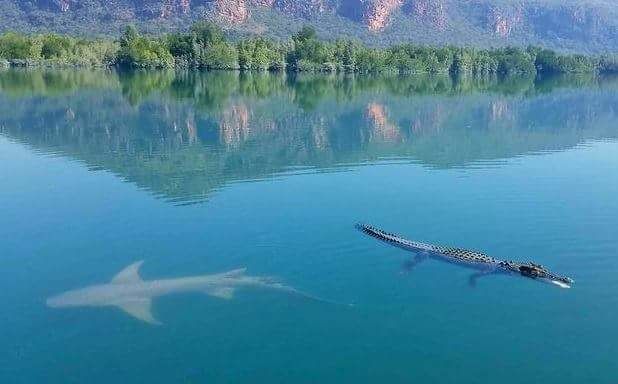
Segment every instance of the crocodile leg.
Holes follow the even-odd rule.
[[[415,254],[414,258],[406,260],[402,265],[402,274],[404,273],[406,274],[411,272],[416,266],[427,258],[427,254]]]
[[[489,275],[495,272],[493,269],[488,270],[474,273],[470,275],[468,282],[470,287],[476,287],[476,285],[478,278]]]

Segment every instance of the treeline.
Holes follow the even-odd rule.
[[[44,64],[54,66],[70,65],[75,66],[95,66],[99,67],[115,65],[118,48],[118,44],[112,41],[83,39],[53,34],[35,35],[31,36],[10,32],[0,35],[0,67],[10,65],[40,65]]]
[[[483,49],[450,46],[442,47],[418,46],[410,44],[397,45],[386,48],[372,48],[350,40],[325,41],[318,39],[312,27],[304,27],[286,42],[277,42],[259,37],[248,38],[235,42],[228,41],[220,28],[212,23],[201,22],[192,26],[187,33],[175,33],[156,38],[140,35],[134,27],[128,26],[117,41],[87,40],[52,34],[30,36],[11,33],[0,34],[0,60],[4,59],[6,65],[44,65],[115,66],[137,68],[189,68],[209,70],[231,70],[313,72],[366,73],[447,73],[467,75],[514,75],[518,74],[618,72],[618,55],[592,56],[570,54],[566,55],[538,47]]]

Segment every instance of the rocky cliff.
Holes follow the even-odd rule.
[[[590,51],[618,51],[618,3],[604,0],[400,0],[34,0],[26,2],[19,0],[0,0],[0,30],[16,29],[26,31],[52,30],[78,34],[101,35],[115,35],[125,23],[131,22],[152,33],[183,29],[196,20],[205,19],[217,22],[233,33],[265,33],[272,36],[284,38],[304,24],[312,24],[324,38],[353,37],[378,45],[400,42],[474,44],[478,45],[539,44],[559,49]]]

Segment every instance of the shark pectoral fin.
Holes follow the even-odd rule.
[[[212,288],[204,290],[205,293],[211,296],[217,297],[223,299],[229,300],[233,298],[234,294],[234,288],[228,287],[218,287],[216,288]]]
[[[117,304],[118,307],[133,317],[153,325],[159,325],[162,323],[153,317],[151,310],[151,305],[152,301],[149,299],[136,299]]]
[[[132,264],[125,268],[112,278],[111,283],[114,284],[122,284],[139,282],[143,281],[139,275],[139,270],[142,264],[143,264],[143,260],[141,260]]]

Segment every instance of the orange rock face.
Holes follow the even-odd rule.
[[[250,130],[249,119],[250,113],[247,107],[243,104],[238,104],[236,105],[231,105],[223,111],[219,124],[220,137],[223,143],[229,146],[236,146],[246,139],[250,134]]]
[[[305,0],[301,1],[295,0],[282,0],[278,1],[274,0],[216,0],[216,5],[217,13],[225,22],[238,24],[246,21],[250,15],[249,6],[268,7],[275,7],[283,12],[299,16],[308,16],[322,13],[328,10],[332,10],[326,0]]]
[[[198,142],[199,141],[198,136],[198,132],[196,124],[195,119],[194,113],[190,113],[185,120],[185,128],[187,137],[189,144],[193,144]]]
[[[164,19],[176,14],[188,14],[190,10],[190,0],[165,0],[161,9],[161,13],[160,17]]]
[[[366,115],[368,119],[373,127],[373,131],[371,136],[370,141],[385,141],[392,142],[401,141],[401,136],[399,128],[396,125],[389,122],[385,106],[379,103],[371,102],[366,106]]]
[[[368,4],[363,17],[369,30],[374,31],[382,31],[389,23],[391,14],[403,4],[403,0],[375,0]]]
[[[274,5],[275,1],[276,0],[249,0],[249,4],[257,6],[271,7]]]
[[[238,24],[243,22],[249,18],[249,10],[247,7],[247,2],[244,0],[217,0],[217,11],[220,17],[226,22],[234,24]]]
[[[498,121],[505,120],[513,115],[510,110],[511,105],[507,101],[502,99],[491,101],[490,106],[490,120],[493,122]]]
[[[232,24],[236,24],[241,23],[247,20],[249,16],[249,10],[247,6],[247,2],[244,0],[216,0],[216,6],[217,12],[219,16],[224,21]]]
[[[409,13],[422,20],[430,23],[440,30],[444,30],[447,25],[447,17],[446,6],[443,0],[413,0],[409,5]]]
[[[281,0],[277,2],[276,7],[283,12],[292,14],[300,16],[307,16],[319,14],[324,12],[328,10],[333,10],[326,0],[306,0],[302,1],[296,0]]]
[[[522,23],[523,20],[522,11],[520,10],[510,13],[505,12],[498,10],[493,10],[490,16],[490,23],[493,28],[493,32],[501,37],[506,38],[510,36],[514,28]]]
[[[69,11],[70,5],[70,0],[55,0],[56,3],[61,12],[65,12]]]

